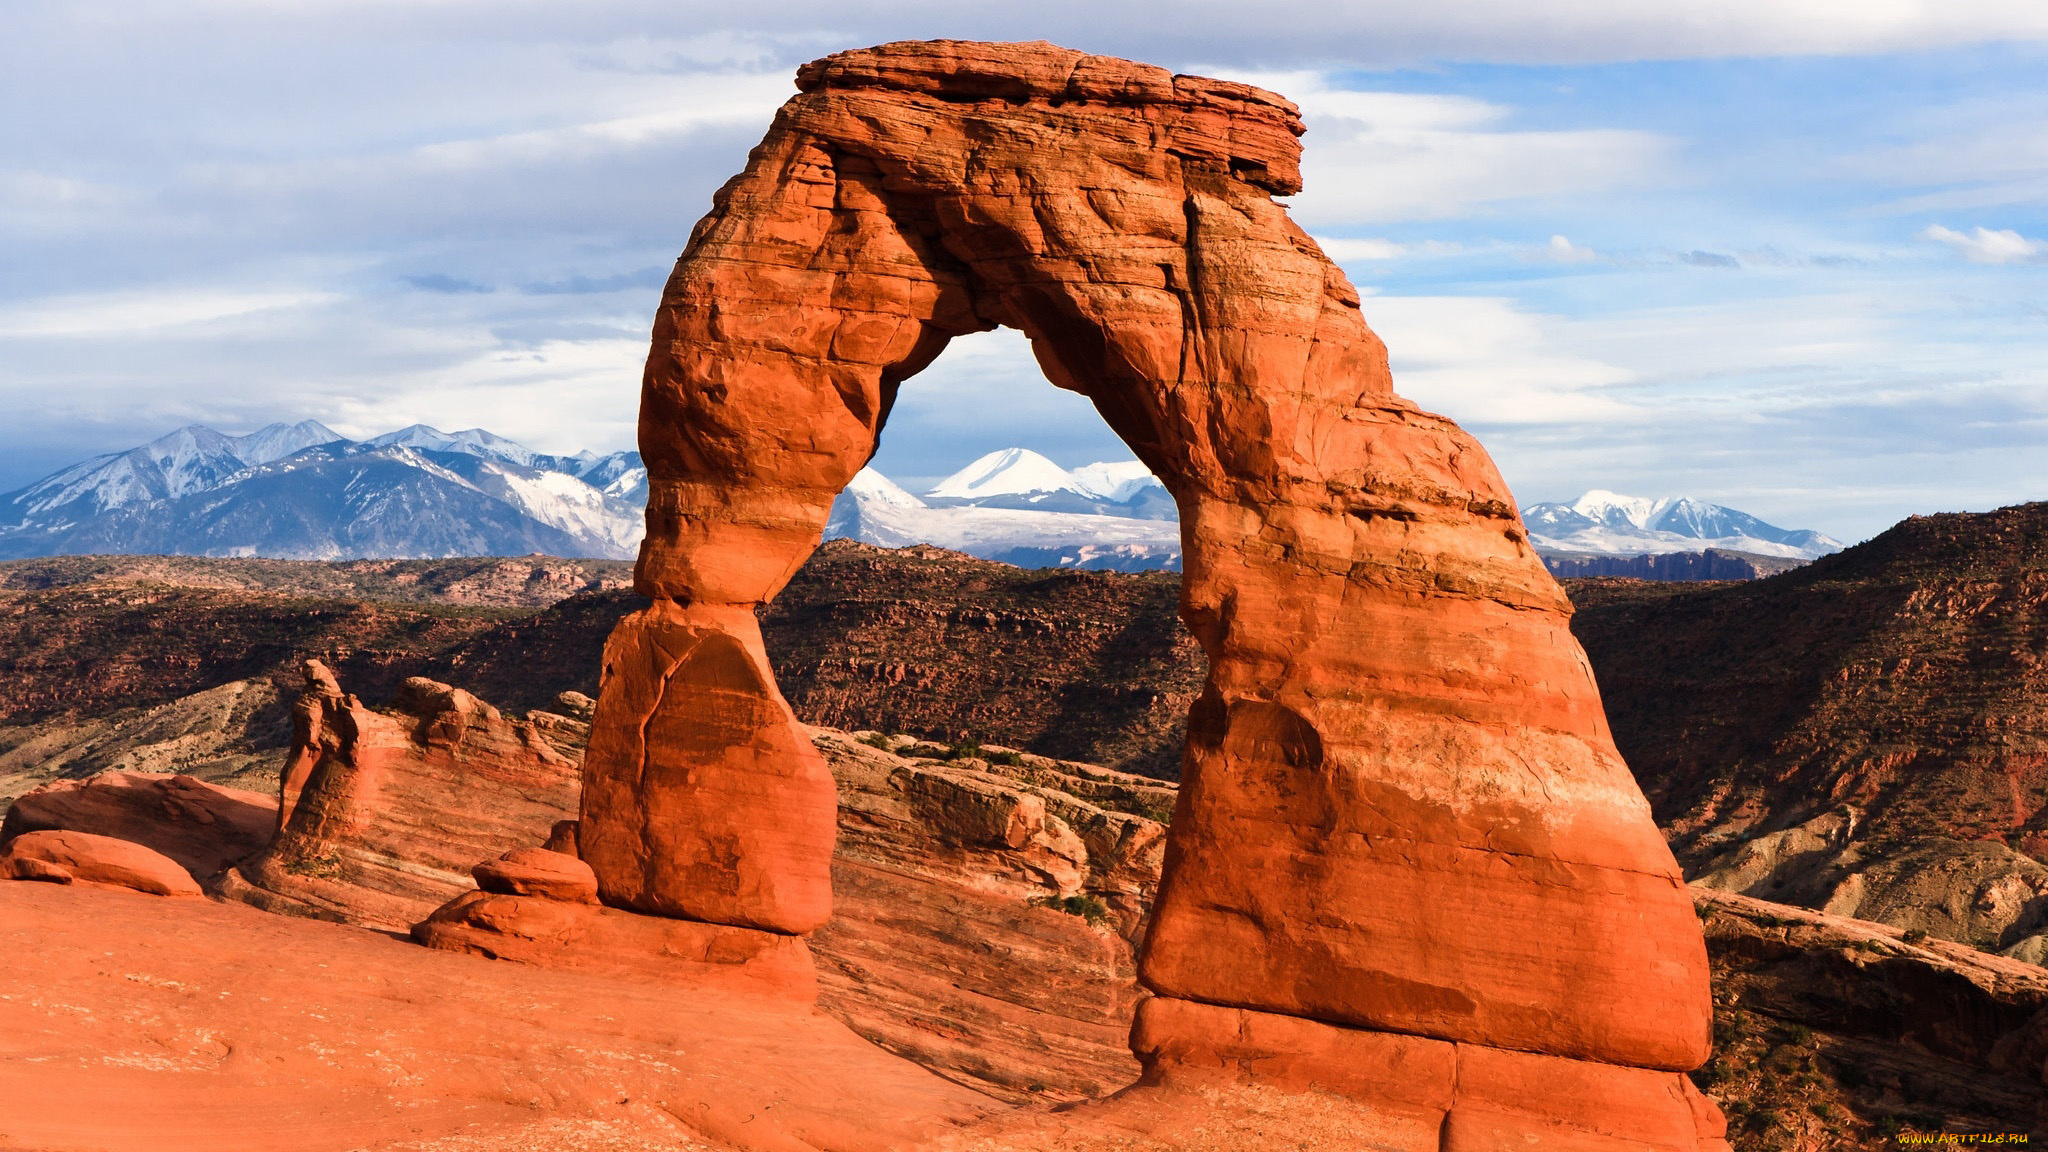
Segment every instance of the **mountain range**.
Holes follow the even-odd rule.
[[[1816,531],[1780,529],[1744,512],[1684,497],[1654,500],[1593,489],[1570,503],[1550,502],[1532,504],[1521,509],[1524,521],[1539,552],[1623,556],[1644,556],[1712,549],[1808,561],[1843,549],[1843,543]]]
[[[358,442],[309,419],[236,436],[193,424],[144,445],[76,464],[0,498],[0,559],[90,553],[258,556],[294,559],[413,558],[529,554],[624,559],[635,555],[643,527],[648,475],[637,452],[544,454],[480,428],[448,433],[420,424]],[[891,547],[930,544],[1023,567],[1069,567],[1131,571],[1181,568],[1177,507],[1163,485],[1136,460],[1095,462],[1070,470],[1029,449],[1013,447],[985,454],[917,496],[870,467],[860,471],[833,505],[825,536]],[[1815,531],[1779,529],[1743,512],[1687,498],[1653,500],[1592,490],[1573,502],[1532,504],[1522,511],[1538,551],[1578,573],[1623,558],[1713,552],[1796,563],[1839,550],[1841,544]],[[1710,577],[1721,569],[1693,564],[1671,569]]]
[[[0,558],[93,553],[147,553],[323,559],[545,554],[621,558],[632,556],[641,534],[647,477],[636,452],[548,456],[478,428],[449,434],[421,424],[357,442],[310,419],[234,437],[200,425],[187,426],[142,446],[73,465],[0,499]]]
[[[938,483],[920,499],[870,467],[860,471],[836,500],[824,535],[888,547],[925,543],[1024,567],[1071,567],[1118,571],[1180,570],[1181,542],[1175,506],[1163,486],[1137,461],[1095,463],[1070,471],[1028,448],[1008,448],[984,455]]]

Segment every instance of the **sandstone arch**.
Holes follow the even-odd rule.
[[[871,455],[898,383],[928,364],[953,336],[1006,324],[1024,331],[1051,382],[1086,395],[1178,500],[1187,550],[1183,613],[1211,660],[1207,692],[1196,706],[1162,894],[1141,964],[1156,1000],[1136,1038],[1148,1058],[1195,1065],[1255,1031],[1213,1016],[1241,1009],[1419,1038],[1452,1049],[1516,1050],[1667,1073],[1645,1092],[1681,1100],[1677,1076],[1707,1055],[1706,955],[1678,870],[1609,735],[1588,663],[1566,627],[1570,607],[1529,546],[1509,494],[1481,447],[1453,424],[1399,399],[1353,288],[1272,197],[1298,191],[1299,120],[1288,102],[1258,89],[1050,47],[937,42],[847,52],[807,65],[767,136],[696,229],[665,290],[645,376],[640,431],[652,487],[637,586],[656,602],[615,632],[586,768],[580,845],[611,905],[799,934],[828,916],[834,785],[773,686],[754,614],[816,547],[833,497]]]

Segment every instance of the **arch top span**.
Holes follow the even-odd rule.
[[[1211,662],[1206,691],[1194,709],[1164,882],[1140,968],[1150,989],[1168,998],[1652,1069],[1688,1068],[1706,1054],[1705,952],[1679,872],[1609,735],[1587,661],[1566,627],[1570,608],[1529,544],[1510,494],[1479,444],[1452,423],[1400,399],[1352,285],[1274,198],[1300,189],[1298,113],[1272,92],[1054,47],[929,41],[846,52],[803,66],[795,95],[695,229],[664,290],[644,379],[640,434],[652,489],[637,586],[655,602],[614,632],[586,768],[580,843],[609,903],[655,913],[804,933],[828,916],[834,785],[774,686],[754,617],[817,545],[833,498],[872,455],[900,383],[930,363],[952,337],[1001,325],[1022,330],[1051,383],[1084,394],[1176,498],[1184,540],[1183,614]]]
[[[1048,46],[931,42],[847,52],[810,64],[745,171],[722,189],[669,280],[643,391],[642,442],[652,470],[680,482],[655,496],[640,575],[643,592],[683,602],[747,603],[768,597],[802,558],[777,549],[775,563],[749,539],[724,549],[700,530],[687,478],[708,475],[733,499],[730,476],[750,473],[797,517],[785,527],[791,541],[814,535],[832,499],[872,450],[898,383],[934,359],[950,337],[999,325],[1023,330],[1051,383],[1089,396],[1111,426],[1176,494],[1229,476],[1328,485],[1318,462],[1347,408],[1395,404],[1383,348],[1359,315],[1357,293],[1272,197],[1299,189],[1299,115],[1283,98],[1243,84],[1174,76],[1162,69]],[[805,416],[785,445],[731,430],[723,401],[733,380],[748,380],[746,421],[783,404]]]

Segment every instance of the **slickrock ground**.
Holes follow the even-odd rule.
[[[654,981],[553,970],[431,950],[363,929],[267,914],[245,906],[26,882],[0,883],[0,947],[10,959],[0,1003],[0,1147],[45,1152],[401,1149],[530,1150],[737,1149],[784,1152],[813,1148],[888,1150],[995,1111],[999,1103],[888,1055],[803,1005],[699,991]]]
[[[1855,548],[1769,580],[1701,587],[1595,582],[1574,586],[1577,631],[1592,654],[1621,748],[1641,781],[1689,874],[1720,888],[1886,923],[2039,960],[2048,945],[2048,629],[2048,503],[1986,513],[1916,517]]]
[[[52,1152],[652,1152],[910,1152],[1235,1152],[1244,1148],[1344,1152],[1373,1147],[1435,1152],[1400,1122],[1333,1095],[1199,1086],[1138,1092],[1073,1109],[1013,1108],[942,1079],[857,1038],[829,1017],[780,1002],[436,952],[353,927],[275,916],[242,906],[25,883],[0,883],[0,946],[13,956],[0,1021],[0,1147]]]

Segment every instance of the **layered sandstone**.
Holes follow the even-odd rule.
[[[270,909],[402,930],[457,892],[470,887],[472,866],[514,847],[538,845],[575,801],[581,723],[559,715],[513,720],[466,692],[417,677],[404,682],[391,712],[376,711],[342,690],[332,673],[317,661],[306,662],[306,688],[294,708],[295,740],[280,776],[277,838],[263,853],[226,873],[222,893]]]
[[[1819,913],[1709,889],[1694,891],[1715,965],[1716,1053],[1698,1077],[1725,1105],[1739,1144],[1817,1151],[1878,1142],[1897,1132],[2003,1132],[2048,1137],[2048,970],[1886,925]]]
[[[1358,294],[1272,197],[1300,189],[1295,109],[1270,92],[1046,46],[934,42],[843,53],[802,68],[795,97],[695,231],[665,290],[645,375],[640,432],[652,487],[636,587],[655,602],[613,633],[586,767],[580,843],[609,904],[795,933],[823,923],[830,900],[831,790],[770,676],[756,616],[816,546],[832,499],[872,453],[900,381],[927,365],[952,337],[1001,325],[1023,330],[1053,384],[1085,394],[1176,498],[1187,549],[1181,611],[1210,664],[1190,721],[1183,787],[1140,972],[1152,991],[1182,1000],[1645,1071],[1667,1093],[1707,1054],[1706,954],[1678,870],[1610,737],[1588,662],[1566,627],[1570,607],[1526,539],[1510,494],[1476,441],[1393,394],[1384,349],[1361,319]],[[1163,1016],[1196,1031],[1174,1043],[1228,1045],[1195,1016]]]
[[[833,867],[834,917],[812,935],[824,1006],[862,1035],[892,1051],[1006,1100],[1072,1100],[1114,1093],[1139,1075],[1126,1042],[1138,997],[1134,948],[1156,889],[1166,830],[1154,817],[1171,807],[1172,790],[1127,774],[991,748],[981,758],[930,759],[944,750],[908,739],[812,731],[838,783],[840,831]]]

